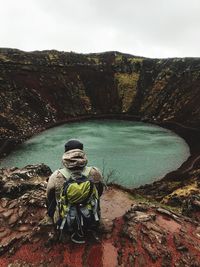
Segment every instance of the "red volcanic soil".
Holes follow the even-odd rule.
[[[24,195],[17,200],[21,207],[14,207],[16,200],[9,200],[1,199],[0,204],[0,212],[2,224],[0,231],[1,240],[0,261],[0,266],[75,266],[101,267],[128,266],[167,266],[200,266],[200,225],[191,221],[187,218],[168,211],[168,210],[147,204],[143,203],[136,203],[131,195],[116,188],[110,188],[104,194],[101,201],[102,211],[102,226],[99,234],[101,238],[101,242],[95,243],[92,239],[83,245],[74,244],[70,241],[66,241],[62,243],[50,240],[49,233],[53,233],[53,229],[51,226],[39,225],[34,222],[41,220],[45,212],[44,208],[38,207],[35,200],[35,206],[30,207],[30,203],[24,202],[23,209],[25,216],[18,221],[19,212],[22,207],[21,199]],[[11,220],[15,221],[14,226]]]
[[[118,251],[115,242],[117,239],[118,232],[122,225],[122,221],[121,217],[126,210],[130,209],[133,202],[130,198],[127,193],[119,190],[109,189],[104,194],[101,201],[103,226],[100,235],[103,235],[102,239],[100,243],[95,243],[90,240],[86,245],[80,245],[74,244],[70,241],[64,244],[56,242],[48,242],[48,235],[49,231],[52,232],[51,228],[43,226],[39,228],[35,227],[31,229],[27,226],[23,225],[15,231],[10,229],[5,229],[4,231],[5,235],[2,240],[5,247],[11,238],[13,238],[13,246],[11,241],[8,251],[2,254],[0,258],[0,266],[7,266],[12,263],[12,266],[90,266],[117,266]],[[9,202],[1,201],[0,212],[3,216],[7,215],[13,217],[13,209],[6,211],[8,206],[12,206]],[[25,241],[21,242],[21,235],[25,238]],[[41,210],[36,214],[41,216]],[[6,236],[6,230],[9,235]],[[26,236],[29,237],[26,241]],[[35,232],[35,234],[29,232]]]

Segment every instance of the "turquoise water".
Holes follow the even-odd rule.
[[[53,171],[61,166],[61,158],[64,151],[64,145],[67,140],[71,138],[76,138],[81,140],[84,144],[84,148],[88,156],[89,164],[96,166],[102,170],[105,175],[112,173],[111,179],[120,184],[133,187],[149,183],[164,176],[167,173],[178,168],[189,156],[189,148],[183,139],[172,132],[163,128],[153,125],[141,122],[137,122],[110,120],[102,120],[98,121],[91,121],[67,124],[47,130],[25,142],[20,146],[1,162],[0,167],[11,167],[13,166],[22,167],[29,164],[36,164],[42,162],[50,166]]]

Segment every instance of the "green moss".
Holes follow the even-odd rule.
[[[11,60],[4,54],[0,54],[0,60],[5,61],[3,62],[7,62]]]
[[[163,203],[161,203],[153,199],[144,197],[144,196],[137,194],[129,194],[129,198],[135,202],[136,204],[139,203],[144,203],[150,205],[155,205],[156,207],[160,207],[165,209],[171,212],[172,212],[176,213],[181,214],[182,208],[180,207],[173,207]]]
[[[129,57],[128,62],[135,63],[142,63],[144,59],[145,58],[140,58],[132,57],[134,58],[130,58]]]
[[[117,54],[115,58],[115,62],[117,63],[122,62],[123,58],[123,55],[119,54]]]
[[[142,63],[144,59],[145,58],[135,57],[128,58],[120,54],[117,54],[115,57],[115,63],[118,64],[124,61],[124,62],[133,63],[137,63],[135,64],[139,63]]]
[[[136,94],[136,88],[139,77],[139,74],[137,73],[133,73],[129,74],[125,73],[116,73],[115,76],[115,80],[117,84],[118,92],[120,98],[122,102],[122,112],[127,112]]]
[[[25,65],[29,65],[33,63],[32,62],[27,60],[23,62]]]
[[[177,181],[173,181],[169,183],[168,184],[168,188],[171,190],[175,189],[174,190],[181,186],[181,182],[179,181],[175,182]]]
[[[59,55],[52,52],[51,52],[47,54],[49,55],[48,56],[50,61],[55,60],[56,60],[60,57],[57,56]]]
[[[91,61],[95,63],[95,64],[99,64],[100,62],[99,58],[94,56],[91,56],[87,57],[89,61]]]
[[[192,183],[187,185],[174,190],[172,193],[163,198],[162,203],[165,204],[169,203],[170,201],[174,196],[182,198],[186,198],[190,195],[195,192],[198,193],[200,193],[200,191],[197,184],[197,181],[196,181]]]

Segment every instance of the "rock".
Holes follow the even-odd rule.
[[[44,187],[46,183],[46,179],[48,178],[51,173],[51,171],[49,167],[43,164],[40,164],[36,165],[29,165],[21,169],[14,170],[13,172],[10,171],[2,176],[5,181],[4,184],[0,187],[0,191],[1,195],[6,197],[8,196],[12,196],[12,198],[18,197],[22,195],[26,198],[25,192],[31,190],[35,190],[39,187],[45,189]],[[35,182],[33,183],[29,182],[29,181],[32,177],[38,177],[37,179],[35,178]],[[3,207],[8,204],[6,198],[2,203]],[[32,204],[33,204],[37,202],[37,201],[33,199],[31,200]],[[15,206],[14,201],[11,205]],[[38,200],[38,205],[40,205],[39,202]]]
[[[7,219],[13,214],[13,210],[11,209],[6,211],[1,215],[5,216],[3,217]]]
[[[24,214],[25,212],[25,208],[24,207],[20,207],[19,211],[18,212],[18,216],[20,220],[21,218]]]
[[[36,174],[40,176],[50,176],[52,173],[51,169],[46,165],[44,164],[40,164],[36,165],[28,165],[24,168],[28,170],[29,175],[32,174],[32,176],[35,176]]]
[[[179,221],[179,217],[175,214],[167,210],[162,208],[158,208],[157,210],[159,213],[167,215],[177,221]]]
[[[0,232],[0,237],[1,239],[8,236],[10,232],[10,230],[8,229],[3,229],[5,230]]]
[[[7,208],[6,207],[8,203],[8,200],[4,198],[1,198],[1,205],[3,208]]]
[[[182,214],[187,216],[191,218],[192,219],[197,220],[195,221],[200,222],[200,195],[194,195],[190,196],[188,199],[187,198],[184,202],[182,210]]]
[[[13,167],[9,169],[11,170],[9,171],[13,172],[17,170],[19,168],[15,167]]]
[[[19,232],[25,232],[30,231],[30,225],[21,225],[18,229]]]
[[[9,218],[8,223],[9,225],[13,225],[17,223],[15,222],[17,222],[19,218],[17,213],[13,213],[11,217]]]
[[[53,224],[53,222],[52,217],[51,219],[48,215],[44,215],[46,216],[40,221],[38,225],[41,226],[52,226]]]
[[[197,240],[190,235],[188,237],[188,227],[191,227],[192,223],[187,224],[183,216],[174,214],[163,208],[159,208],[152,206],[146,205],[146,215],[144,221],[142,215],[142,220],[137,220],[137,214],[141,215],[141,211],[136,211],[141,209],[139,205],[135,205],[124,215],[125,221],[122,232],[124,237],[129,238],[133,243],[135,247],[137,244],[141,244],[144,250],[149,256],[153,262],[157,262],[161,257],[163,266],[171,266],[173,256],[174,252],[176,254],[183,253],[184,255],[190,254],[189,249],[192,243],[193,248],[199,248]],[[171,249],[171,236],[173,236],[173,241],[176,248],[176,252]],[[190,267],[190,257],[185,256],[185,263]],[[161,214],[163,214],[163,216],[167,216],[166,219],[160,218]],[[194,260],[198,262],[198,261],[200,255]],[[180,222],[178,227],[176,221]],[[166,220],[165,222],[162,220]],[[198,236],[198,229],[197,234]]]
[[[8,209],[9,208],[10,209],[14,208],[18,205],[17,201],[12,201],[9,205]]]

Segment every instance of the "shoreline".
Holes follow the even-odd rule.
[[[171,130],[185,140],[189,147],[190,151],[190,155],[187,160],[183,162],[179,168],[166,174],[166,175],[156,181],[168,180],[172,179],[178,175],[183,174],[189,171],[194,167],[196,163],[200,162],[200,144],[198,141],[200,138],[200,130],[193,128],[188,127],[179,123],[173,122],[160,122],[156,121],[144,120],[139,116],[137,116],[126,114],[94,114],[92,115],[87,115],[79,116],[72,118],[68,118],[52,123],[43,126],[39,128],[33,134],[17,140],[18,141],[13,148],[14,149],[9,149],[5,151],[6,155],[0,158],[0,162],[4,158],[9,155],[10,152],[17,148],[17,145],[22,143],[32,137],[36,135],[41,133],[46,130],[61,125],[74,122],[78,122],[90,120],[103,119],[114,119],[132,121],[139,121],[148,123],[152,124]],[[6,143],[4,147],[6,150]],[[149,185],[154,183],[152,181]],[[135,189],[141,187],[136,187]],[[6,141],[9,142],[9,139]],[[145,186],[146,184],[142,185]]]

